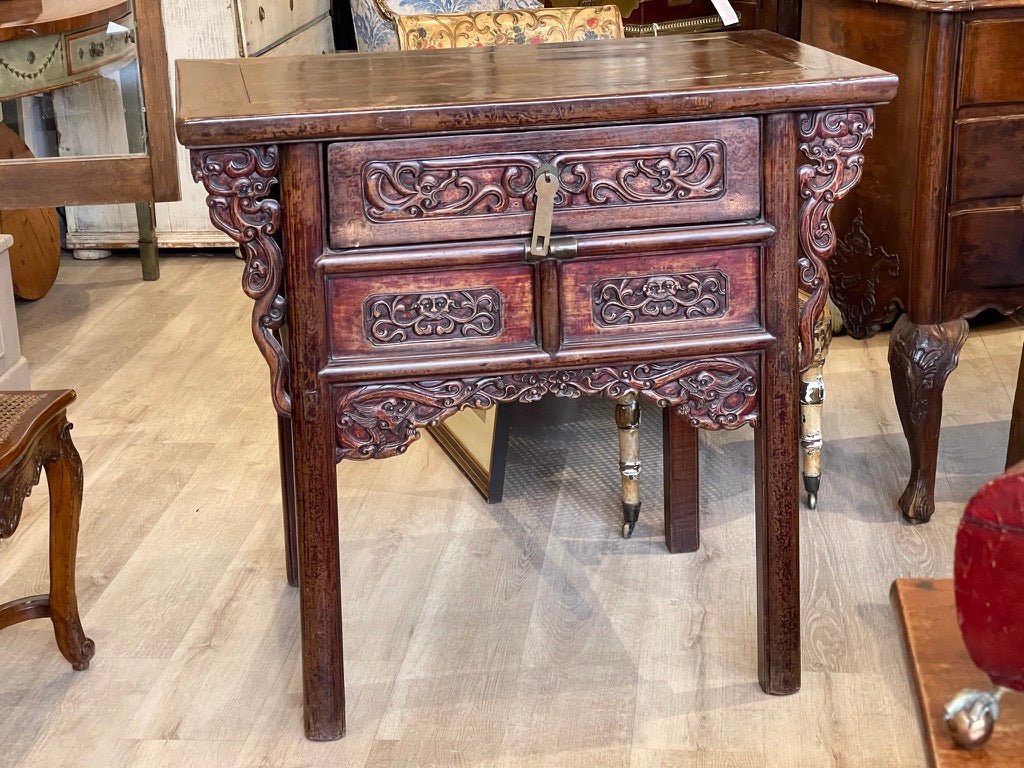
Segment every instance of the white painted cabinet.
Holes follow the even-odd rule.
[[[9,259],[9,249],[13,241],[10,235],[0,233],[0,390],[17,390],[28,389],[30,385],[28,364],[21,353]]]
[[[329,0],[162,0],[172,90],[174,94],[174,61],[180,58],[223,58],[327,53],[334,50]],[[62,154],[126,152],[126,135],[119,82],[102,79],[58,92],[54,103]],[[210,225],[203,188],[192,180],[188,152],[179,146],[178,161],[182,201],[156,204],[156,234],[159,247],[233,247],[233,242]],[[138,240],[134,205],[73,207],[67,209],[67,244],[70,249],[101,249],[135,247]],[[81,103],[88,104],[93,112],[99,102],[103,105],[102,111],[83,125]],[[62,114],[68,117],[62,125]]]

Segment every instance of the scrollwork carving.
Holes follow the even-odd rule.
[[[832,294],[842,314],[846,328],[854,338],[864,338],[878,332],[883,324],[892,319],[898,311],[897,302],[894,300],[881,309],[877,309],[877,287],[883,273],[894,279],[900,272],[900,258],[898,254],[887,252],[885,248],[873,244],[865,228],[863,211],[859,210],[846,234],[839,240],[828,267],[832,285]]]
[[[410,342],[441,341],[456,338],[484,338],[498,336],[502,331],[501,298],[497,290],[489,288],[397,295],[373,295],[364,300],[364,331],[369,341],[376,345]]]
[[[555,209],[564,209],[717,199],[725,192],[725,144],[718,139],[661,146],[595,149],[586,153],[528,153],[393,161],[376,160],[363,165],[364,214],[371,222],[385,222],[520,213],[532,210],[537,171],[543,164],[557,167],[560,184],[555,196]]]
[[[36,447],[33,447],[5,479],[0,490],[0,539],[6,539],[13,535],[19,525],[24,501],[39,482],[43,463],[43,459]]]
[[[277,181],[278,151],[276,145],[192,151],[192,170],[194,179],[203,183],[208,193],[207,201],[212,224],[239,244],[246,261],[242,288],[254,302],[252,329],[255,340],[270,369],[274,406],[280,414],[287,415],[291,409],[288,375],[288,360],[278,334],[285,320],[286,302],[282,289],[284,265],[280,247],[275,238],[281,223],[281,205],[270,196]]]
[[[592,290],[594,322],[600,326],[630,325],[671,320],[719,317],[725,314],[728,304],[727,297],[728,281],[726,275],[717,269],[690,273],[606,279],[595,284]]]
[[[583,395],[601,395],[615,400],[633,392],[664,407],[676,407],[695,426],[711,429],[735,429],[745,424],[758,425],[758,364],[755,358],[740,357],[590,368],[575,370],[521,373],[459,379],[371,384],[335,389],[337,455],[339,459],[385,458],[403,453],[408,444],[419,437],[418,427],[432,425],[466,407],[487,407],[499,402],[533,402],[548,394],[573,398]]]
[[[803,199],[799,214],[798,235],[800,250],[798,257],[800,288],[810,295],[800,314],[801,370],[811,366],[813,355],[813,325],[827,298],[829,286],[829,278],[826,266],[836,247],[835,231],[831,219],[831,207],[854,187],[861,177],[864,159],[862,151],[867,139],[873,135],[874,115],[871,108],[852,109],[799,114],[799,149],[812,163],[799,167],[798,174],[800,195]]]

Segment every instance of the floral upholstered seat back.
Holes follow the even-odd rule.
[[[510,10],[455,14],[400,16],[396,18],[400,50],[479,47],[618,39],[623,38],[623,26],[620,12],[616,6],[594,6],[592,7],[544,8],[533,10]]]
[[[540,0],[375,0],[351,0],[351,4],[357,47],[361,51],[398,50],[398,40],[394,24],[381,14],[377,2],[384,3],[394,16],[415,15],[458,14],[474,12],[542,8]]]

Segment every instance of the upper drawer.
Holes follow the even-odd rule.
[[[956,142],[956,154],[954,170],[954,202],[971,199],[1016,196],[1024,195],[1024,115],[1015,115],[958,121],[955,128]]]
[[[965,26],[963,55],[961,59],[963,69],[960,87],[960,105],[993,104],[1024,101],[1024,56],[1021,52],[1021,46],[1024,39],[1024,19],[999,19],[991,20],[968,21]]]
[[[510,135],[395,140],[333,144],[328,148],[330,239],[332,248],[529,235],[533,226],[536,175],[540,166],[555,166],[558,180],[552,232],[579,232],[688,223],[737,221],[760,215],[760,129],[757,117],[640,127],[541,131]]]
[[[282,40],[303,26],[329,12],[330,8],[330,0],[238,0],[241,27],[241,37],[245,56],[256,55],[272,45]]]

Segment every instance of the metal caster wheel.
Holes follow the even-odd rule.
[[[817,493],[813,492],[809,492],[807,495],[807,503],[810,510],[815,510],[817,506]]]
[[[964,749],[971,750],[981,747],[991,738],[999,712],[999,700],[1006,689],[1000,687],[991,692],[969,689],[960,692],[945,706],[944,719],[951,737],[956,744]]]
[[[630,539],[632,535],[635,528],[635,523],[625,522],[622,528],[622,537],[625,539]]]

